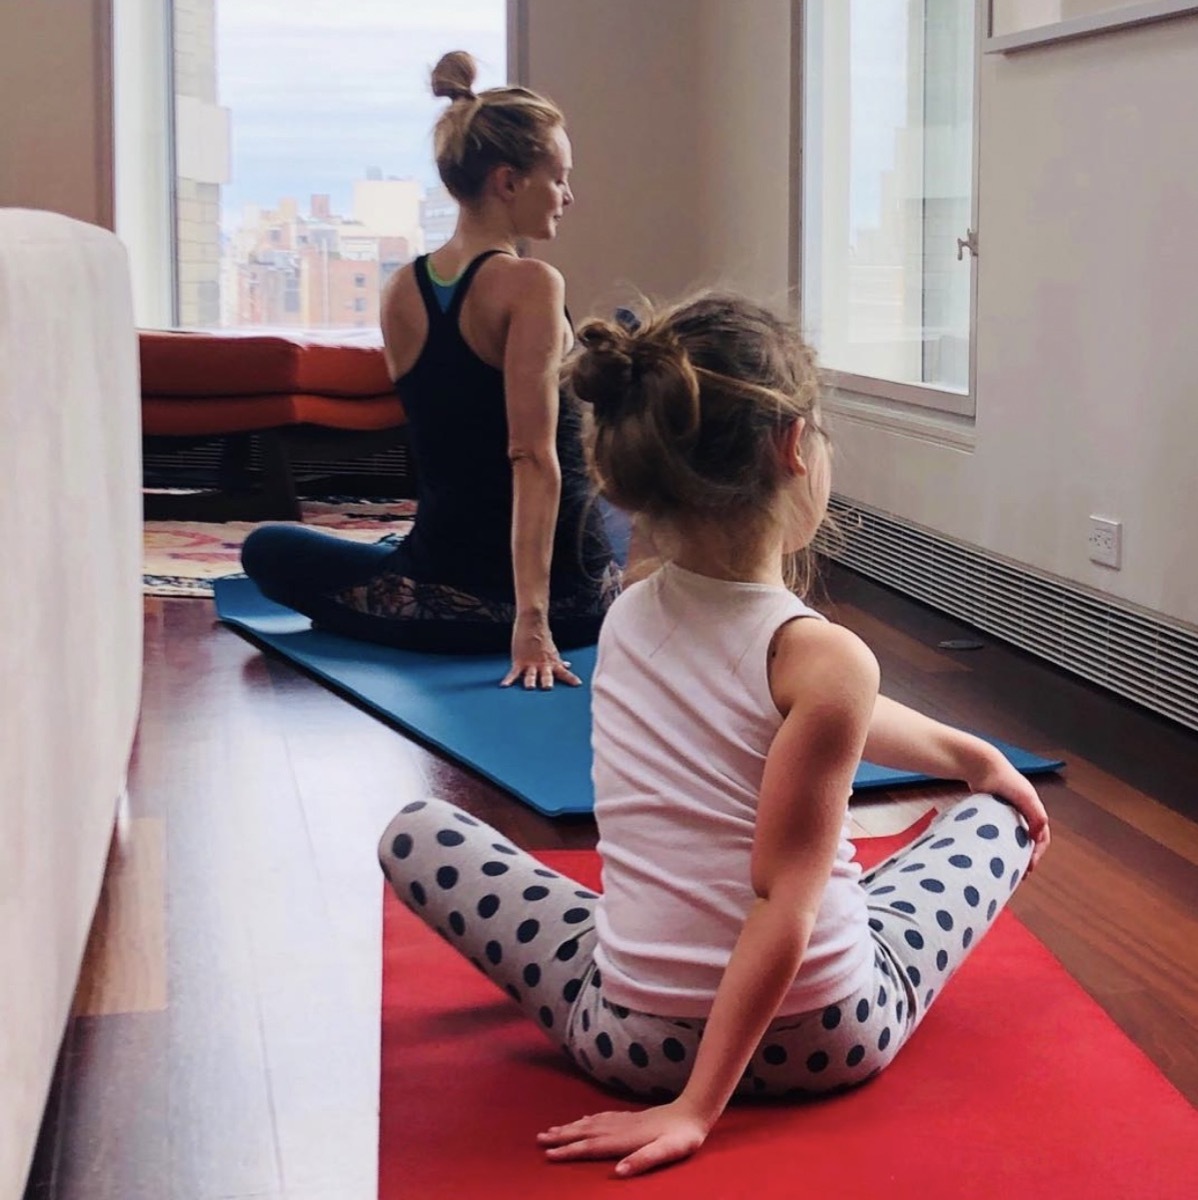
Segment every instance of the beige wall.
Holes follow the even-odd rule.
[[[562,268],[567,278],[569,301],[577,316],[612,303],[621,284],[635,283],[648,291],[672,294],[688,286],[702,269],[701,164],[698,131],[691,117],[698,106],[700,41],[695,25],[685,18],[692,0],[603,0],[528,0],[528,85],[552,97],[565,110],[574,153],[573,183],[576,200],[553,247],[535,248]]]
[[[1198,204],[1198,126],[1180,116],[1190,108],[1198,56],[1198,18],[1188,18],[1016,55],[985,57],[981,80],[980,232],[976,448],[971,454],[854,422],[840,422],[839,484],[851,496],[997,553],[1186,621],[1198,624],[1198,534],[1191,498],[1198,480],[1198,336],[1198,243],[1190,229]],[[1124,521],[1124,567],[1117,573],[1088,562],[1085,539],[1090,512]]]
[[[702,176],[696,192],[701,202],[702,282],[746,290],[784,311],[790,306],[791,248],[789,243],[791,127],[791,0],[703,0],[682,5],[699,24],[701,50],[698,127]]]
[[[0,151],[0,206],[48,209],[111,228],[113,221],[110,0],[0,0]]]
[[[752,0],[731,5],[724,0],[526,0],[527,83],[555,99],[566,113],[574,150],[576,203],[553,246],[536,249],[565,271],[571,304],[577,315],[608,308],[634,286],[651,295],[673,296],[695,286],[719,284],[753,286],[784,305],[789,272],[785,235],[789,198],[786,185],[789,148],[790,0]]]

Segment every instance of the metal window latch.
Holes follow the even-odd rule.
[[[967,249],[973,258],[978,257],[978,236],[976,230],[969,229],[965,238],[957,238],[957,260],[962,262],[964,253]]]

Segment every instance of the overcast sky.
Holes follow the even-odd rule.
[[[469,49],[481,63],[477,89],[506,81],[506,0],[248,0],[217,0],[218,100],[232,111],[232,180],[222,191],[227,226],[248,202],[272,208],[283,196],[296,197],[305,212],[310,193],[331,193],[335,212],[349,212],[353,180],[364,177],[367,167],[379,167],[385,176],[416,177],[431,185],[436,179],[431,150],[431,127],[445,104],[429,92],[429,72],[441,54],[450,49]]]

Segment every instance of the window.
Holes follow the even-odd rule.
[[[358,327],[377,308],[378,288],[399,266],[449,238],[457,211],[439,183],[432,157],[431,129],[444,104],[428,91],[430,66],[448,49],[466,48],[480,61],[479,89],[506,81],[507,1],[495,0],[320,0],[173,0],[176,322],[185,327]],[[365,290],[351,305],[330,302],[353,269],[352,287]]]
[[[802,233],[801,246],[802,321],[824,364],[844,389],[968,415],[973,413],[971,390],[973,265],[976,252],[974,178],[976,40],[974,4],[961,0],[804,0],[803,11]]]

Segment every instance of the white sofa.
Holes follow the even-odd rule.
[[[117,804],[124,790],[139,703],[142,654],[140,420],[137,349],[126,254],[113,233],[55,214],[0,208],[0,518],[5,532],[0,552],[0,1197],[17,1197],[22,1192],[102,879]]]

